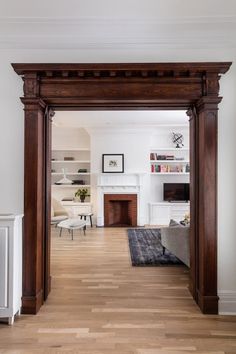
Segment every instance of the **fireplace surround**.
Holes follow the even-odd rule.
[[[125,212],[125,208],[129,209],[132,206],[126,205],[125,201],[129,201],[131,204],[132,197],[136,198],[135,206],[136,212],[135,217],[132,217],[132,226],[144,226],[145,222],[145,202],[146,204],[144,188],[146,177],[148,176],[144,173],[124,173],[122,174],[98,174],[96,187],[97,193],[97,226],[107,226],[111,223],[106,224],[108,219],[104,220],[107,216],[105,214],[105,202],[109,196],[115,196],[117,203],[115,203],[115,198],[113,201],[113,208],[118,214],[118,210]],[[121,202],[123,199],[123,206],[121,209],[122,203],[118,203],[119,199]],[[130,217],[129,215],[127,219]]]
[[[104,226],[122,227],[123,226],[133,226],[133,227],[137,226],[137,194],[104,194]]]

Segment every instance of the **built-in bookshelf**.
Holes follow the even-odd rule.
[[[189,154],[189,148],[175,148],[169,147],[171,148],[160,147],[162,148],[154,148],[150,150],[150,173],[154,175],[188,175],[190,171]]]
[[[89,189],[89,196],[90,194],[91,179],[90,160],[90,148],[76,148],[74,149],[52,149],[51,171],[51,175],[52,187],[54,191],[64,189],[67,191],[65,196],[69,197],[69,196],[73,197],[75,192],[79,188],[85,188]],[[71,181],[71,184],[60,183],[64,175],[67,179]],[[90,197],[86,197],[86,201],[90,201]]]

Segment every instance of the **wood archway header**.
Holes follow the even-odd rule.
[[[190,251],[191,255],[190,290],[196,302],[204,313],[218,313],[217,278],[217,119],[218,105],[222,99],[219,95],[219,82],[221,75],[227,72],[231,64],[230,62],[192,63],[94,64],[11,64],[17,74],[22,76],[24,83],[24,95],[21,99],[24,105],[25,115],[25,164],[24,197],[24,251],[22,312],[27,313],[37,313],[50,291],[50,166],[51,160],[50,135],[52,110],[87,110],[168,109],[186,109],[190,118],[190,192],[191,204]]]
[[[73,109],[77,108],[102,109],[130,109],[140,107],[147,109],[151,109],[153,107],[161,109],[185,109],[195,102],[203,96],[218,96],[220,74],[224,74],[228,69],[231,63],[151,63],[143,64],[138,64],[13,64],[13,68],[19,75],[23,76],[24,84],[24,97],[30,98],[39,97],[49,105],[58,109]]]

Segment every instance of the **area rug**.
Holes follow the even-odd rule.
[[[128,234],[129,246],[131,256],[132,266],[153,266],[176,265],[184,265],[181,261],[170,252],[166,248],[164,256],[163,253],[163,248],[161,242],[161,234],[160,229],[147,229],[144,228],[140,229],[127,229]]]

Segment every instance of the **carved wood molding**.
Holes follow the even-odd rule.
[[[115,109],[135,109],[135,107],[166,109],[170,108],[177,109],[186,109],[198,99],[204,96],[217,97],[219,93],[219,83],[220,75],[227,71],[231,64],[226,62],[224,63],[169,63],[107,64],[12,64],[14,70],[24,79],[24,97],[31,98],[41,97],[49,105],[58,109],[75,109],[76,107],[80,109],[107,109],[112,106]]]
[[[12,65],[15,71],[19,75],[23,75],[35,73],[40,77],[88,77],[92,78],[105,77],[107,78],[116,76],[121,77],[137,77],[141,78],[150,77],[200,77],[207,74],[207,78],[211,75],[216,78],[216,75],[226,73],[232,63],[228,62],[209,62],[197,63],[191,62],[189,63],[118,63],[120,64],[114,63],[104,64],[100,63],[94,64],[87,64],[83,63],[79,64],[75,63],[67,64],[62,64],[58,63],[54,64],[23,64],[17,63]]]
[[[205,110],[218,110],[218,104],[222,101],[222,97],[216,96],[204,96],[196,102],[196,108],[198,113],[199,113]]]
[[[44,110],[46,110],[45,109],[47,105],[45,102],[45,101],[38,97],[22,97],[21,100],[24,105],[24,110],[30,110],[37,111],[38,108]]]

